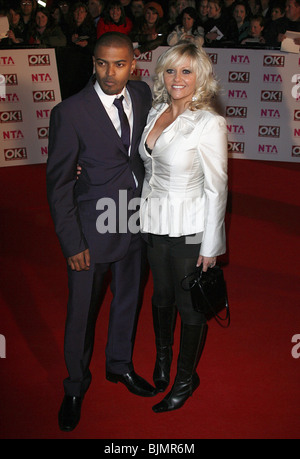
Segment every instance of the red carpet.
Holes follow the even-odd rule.
[[[224,271],[228,286],[232,320],[230,328],[225,330],[211,322],[205,351],[199,367],[202,385],[181,410],[172,413],[154,414],[150,408],[161,399],[161,394],[152,399],[140,398],[130,394],[124,386],[111,384],[105,380],[104,354],[110,295],[108,291],[98,319],[95,349],[92,364],[93,381],[84,401],[81,422],[74,432],[64,433],[58,429],[57,414],[63,396],[62,379],[66,376],[63,357],[63,338],[67,296],[65,266],[49,215],[45,192],[45,165],[11,167],[0,169],[1,249],[0,333],[6,337],[6,358],[0,359],[0,439],[107,439],[111,442],[115,439],[284,439],[300,439],[300,360],[292,357],[292,337],[300,332],[299,281],[299,176],[300,164],[230,160],[230,191],[227,216],[228,250]],[[151,313],[151,277],[147,284],[137,334],[134,356],[135,370],[151,382],[155,355]],[[177,355],[179,332],[177,327],[174,354]]]

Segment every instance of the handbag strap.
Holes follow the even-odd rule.
[[[216,313],[213,307],[207,298],[203,289],[199,278],[197,282],[198,284],[204,299],[209,307],[213,313],[214,318],[220,326],[224,328],[228,328],[230,324],[230,313],[228,299],[226,289],[225,290],[225,298],[226,304],[225,302],[226,315],[225,317],[221,317],[218,313]],[[226,322],[224,321],[228,322],[225,325],[221,322]]]
[[[198,278],[195,277],[195,272],[191,273],[190,273],[183,278],[181,282],[181,288],[182,286],[183,290],[188,291],[192,290],[192,289],[197,282],[198,284]],[[191,283],[188,288],[184,287],[184,282],[190,278],[193,278],[194,281],[191,286]]]

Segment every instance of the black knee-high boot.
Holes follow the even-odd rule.
[[[153,411],[157,413],[178,409],[183,406],[187,399],[190,397],[200,384],[200,379],[196,372],[196,368],[204,348],[207,331],[207,324],[194,325],[182,324],[181,328],[180,349],[178,358],[176,378],[171,390],[162,401],[153,407]]]
[[[156,348],[157,352],[155,365],[153,375],[153,380],[158,391],[159,392],[163,392],[168,386],[170,379],[170,370],[173,354],[172,348],[175,322],[176,316],[176,310],[174,306],[160,307],[153,304],[152,307],[154,331],[155,333]]]

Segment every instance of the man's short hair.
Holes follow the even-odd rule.
[[[116,32],[107,32],[99,37],[99,38],[96,42],[94,49],[94,55],[96,51],[96,50],[99,46],[118,47],[127,47],[129,51],[133,53],[133,45],[131,39],[126,35],[122,33]]]

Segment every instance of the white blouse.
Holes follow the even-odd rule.
[[[152,108],[148,116],[148,120],[142,136],[139,151],[145,166],[145,178],[143,186],[140,212],[141,228],[143,232],[176,237],[201,233],[202,237],[200,254],[207,257],[222,255],[226,250],[226,245],[224,221],[227,198],[227,130],[225,119],[217,114],[204,110],[191,111],[187,110],[176,118],[174,122],[165,129],[157,140],[151,154],[146,149],[147,137],[159,116],[167,109],[168,104],[163,104],[157,108]]]

